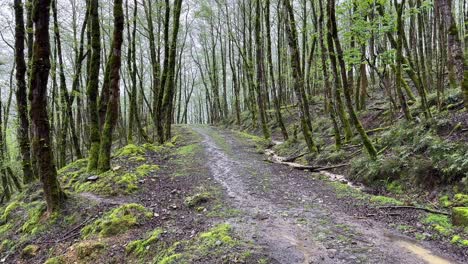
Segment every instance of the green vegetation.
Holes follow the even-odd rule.
[[[113,155],[116,157],[134,157],[140,155],[144,155],[146,151],[144,147],[138,146],[133,144],[129,144],[129,145],[123,147],[116,151],[117,152]]]
[[[410,124],[403,122],[388,128],[379,136],[378,147],[387,149],[386,154],[375,160],[364,157],[352,160],[352,170],[350,176],[356,180],[361,180],[368,184],[379,184],[391,182],[399,180],[408,184],[416,183],[424,187],[431,187],[437,185],[458,182],[463,183],[468,171],[468,149],[467,145],[463,143],[453,142],[438,135],[438,131],[447,125],[441,116],[441,119],[425,121],[418,125]],[[461,185],[462,189],[468,186]]]
[[[22,257],[25,258],[30,258],[35,256],[39,250],[40,249],[39,246],[31,244],[32,245],[26,245],[28,246],[24,247],[21,253]]]
[[[151,245],[159,241],[158,240],[163,232],[163,230],[159,228],[149,233],[146,239],[143,239],[130,242],[126,247],[126,251],[129,253],[132,253],[136,255],[141,256],[145,254],[148,250],[151,250]]]
[[[453,207],[452,210],[452,221],[454,225],[468,227],[468,207]]]
[[[213,198],[212,194],[208,192],[205,191],[205,192],[198,193],[192,196],[186,197],[185,202],[185,204],[189,207],[193,207],[198,206],[209,201],[209,200]]]
[[[85,238],[95,235],[102,237],[107,237],[119,234],[125,233],[129,229],[134,227],[140,224],[146,220],[152,217],[152,213],[141,205],[137,204],[125,204],[114,209],[106,213],[100,218],[96,220],[92,223],[84,227],[81,231],[82,236]]]
[[[191,144],[178,148],[176,154],[184,156],[191,155],[195,154],[196,151],[198,146],[197,144]]]
[[[397,200],[393,198],[384,196],[372,196],[370,199],[371,202],[381,205],[403,205],[403,202]]]
[[[423,219],[422,223],[428,224],[436,231],[440,234],[446,236],[452,233],[453,231],[453,227],[450,220],[448,216],[436,214],[429,214]]]
[[[106,247],[106,246],[103,242],[92,240],[88,240],[90,241],[84,241],[74,245],[78,259],[82,260],[86,260],[90,261],[96,259],[102,254]]]
[[[144,164],[142,165],[141,165],[135,169],[136,174],[140,176],[147,176],[150,174],[148,173],[154,172],[160,169],[161,168],[157,165],[154,165]]]

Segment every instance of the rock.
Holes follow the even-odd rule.
[[[174,210],[178,208],[176,205],[171,205],[170,208]]]
[[[452,210],[452,222],[454,225],[468,227],[468,207],[453,207]]]
[[[121,169],[121,166],[116,166],[112,168],[113,171],[117,171]]]
[[[215,243],[216,246],[220,246],[222,243],[223,242],[219,240],[218,239]]]
[[[93,182],[98,180],[100,178],[98,176],[94,175],[93,176],[89,176],[86,180],[87,181],[92,181]]]
[[[152,215],[156,218],[160,216],[158,213],[155,213]]]

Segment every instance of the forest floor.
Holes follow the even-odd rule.
[[[30,203],[38,203],[36,195],[22,195],[0,212],[0,237],[2,241],[0,248],[0,262],[9,263],[164,263],[320,263],[463,263],[468,257],[467,249],[441,240],[416,241],[403,233],[413,228],[430,237],[431,230],[423,230],[421,220],[428,213],[411,210],[383,210],[379,206],[392,204],[392,198],[369,195],[340,182],[331,182],[319,174],[269,162],[256,138],[239,132],[210,126],[177,126],[174,142],[162,147],[149,145],[145,153],[139,148],[125,147],[114,154],[112,177],[100,174],[97,180],[90,181],[90,175],[83,172],[83,162],[79,161],[60,171],[61,181],[69,196],[66,212],[52,221],[39,215],[32,223]],[[154,170],[147,166],[156,166]]]

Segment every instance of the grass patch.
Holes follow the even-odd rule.
[[[148,250],[150,250],[150,247],[160,239],[161,235],[163,232],[163,230],[158,228],[150,233],[147,237],[147,238],[134,241],[131,242],[127,245],[126,250],[128,253],[132,253],[136,255],[141,256],[145,255]]]
[[[139,224],[152,217],[152,213],[141,205],[132,203],[134,204],[126,204],[116,208],[108,212],[102,217],[96,220],[92,223],[84,227],[81,231],[82,236],[85,238],[95,235],[102,237],[107,237],[116,235],[124,233],[131,228]]]
[[[403,202],[400,201],[390,197],[382,196],[373,196],[370,198],[370,202],[380,205],[403,205]]]

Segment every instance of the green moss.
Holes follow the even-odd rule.
[[[107,237],[119,234],[125,233],[129,229],[135,226],[152,217],[152,213],[141,205],[132,203],[134,204],[126,204],[118,207],[106,213],[103,217],[84,227],[81,231],[83,237],[86,238],[92,235],[97,235],[101,237]]]
[[[440,234],[444,235],[448,235],[452,233],[453,227],[448,216],[436,214],[429,214],[423,219],[423,223],[431,225],[432,228]]]
[[[333,181],[328,183],[335,189],[336,196],[339,198],[344,198],[351,197],[357,199],[361,199],[359,200],[365,199],[366,195],[366,194],[349,186],[346,184],[340,182]],[[317,174],[315,174],[320,177],[322,176]],[[327,179],[329,178],[325,178],[323,179]]]
[[[131,173],[127,173],[119,177],[121,178],[117,180],[117,184],[125,186],[125,189],[127,193],[131,193],[136,190],[138,189],[137,183],[138,177],[136,174]]]
[[[86,159],[79,159],[63,167],[59,170],[58,169],[58,174],[63,174],[72,171],[80,170],[85,169],[85,171],[87,166],[88,160]]]
[[[454,225],[468,227],[468,207],[453,207],[452,210],[452,221]]]
[[[448,195],[444,195],[439,198],[439,203],[444,207],[451,207],[453,203],[451,202],[449,197]]]
[[[468,195],[460,193],[458,193],[454,195],[454,197],[453,202],[454,206],[461,207],[468,207]]]
[[[21,253],[21,256],[24,258],[30,258],[35,256],[39,250],[40,249],[39,246],[32,244],[30,245],[26,245],[28,246],[24,247]]]
[[[452,244],[456,244],[462,240],[460,236],[458,235],[454,235],[451,240],[451,241]]]
[[[131,193],[138,189],[138,179],[144,175],[132,173],[124,173],[122,176],[122,173],[117,171],[106,171],[106,172],[99,174],[97,181],[89,181],[85,180],[90,176],[88,174],[80,175],[78,180],[76,180],[72,185],[71,183],[70,188],[77,192],[89,192],[105,196],[112,196]]]
[[[135,162],[145,162],[146,160],[147,159],[143,156],[133,156],[135,157],[130,157],[129,160]]]
[[[192,145],[188,145],[181,147],[177,150],[176,154],[185,156],[190,155],[196,154],[195,153],[198,145],[196,144],[190,144]]]
[[[163,257],[160,261],[157,262],[157,264],[169,264],[176,263],[176,261],[182,258],[182,254],[174,254],[167,256]]]
[[[166,149],[165,148],[165,147],[161,145],[157,145],[148,143],[146,143],[142,145],[143,148],[150,151],[155,152],[161,152]]]
[[[403,203],[402,202],[390,197],[382,196],[372,196],[370,200],[373,204],[374,203],[381,205],[403,205]]]
[[[6,207],[1,217],[0,216],[0,221],[7,221],[8,218],[12,212],[16,209],[21,206],[21,203],[18,201],[13,201]]]
[[[189,207],[194,207],[207,202],[211,199],[213,198],[212,194],[208,192],[201,192],[203,193],[198,193],[192,196],[186,197],[185,202],[185,204]]]
[[[135,169],[136,174],[140,175],[141,176],[146,176],[150,173],[158,170],[161,168],[157,165],[155,165],[143,164]]]
[[[132,144],[128,144],[128,145],[123,147],[118,150],[117,151],[115,154],[116,157],[128,157],[141,155],[145,154],[145,148]]]
[[[7,239],[3,240],[0,244],[0,252],[5,252],[10,249],[14,246],[14,242],[13,241],[9,239]]]
[[[439,225],[435,224],[437,225],[433,225],[433,229],[439,233],[446,236],[450,234],[451,232],[451,230],[443,226]]]
[[[262,152],[271,145],[271,141],[270,140],[244,132],[237,132],[238,135],[246,139],[248,139],[252,141],[255,145],[258,152]]]
[[[102,252],[106,247],[107,246],[103,243],[99,241],[83,241],[74,246],[75,247],[78,259],[83,260],[92,260],[97,258]]]
[[[446,227],[451,228],[452,226],[452,225],[448,216],[437,214],[431,214],[433,213],[429,214],[423,219],[423,223],[430,224],[437,224]]]
[[[52,257],[54,258],[50,258],[43,263],[45,264],[63,264],[65,263],[62,258],[63,257]]]
[[[203,250],[207,250],[215,248],[219,246],[224,245],[232,246],[236,245],[236,242],[231,236],[232,227],[228,224],[219,224],[206,232],[199,234],[199,244],[200,242],[199,248]]]
[[[386,187],[387,191],[388,191],[395,194],[403,194],[403,189],[402,185],[398,182],[397,181],[393,181],[389,183],[388,183]]]
[[[46,210],[46,206],[45,202],[40,201],[42,202],[34,202],[28,205],[27,211],[28,213],[28,220],[23,224],[21,229],[23,233],[32,234],[36,234],[44,230],[46,226],[45,227],[44,223],[40,223],[41,218],[45,212]],[[48,219],[53,219],[57,217],[52,216]]]
[[[152,231],[146,239],[137,240],[131,242],[127,245],[126,250],[129,253],[133,253],[139,256],[141,256],[145,254],[150,248],[152,244],[157,242],[164,230],[160,229],[155,229],[157,230]]]

